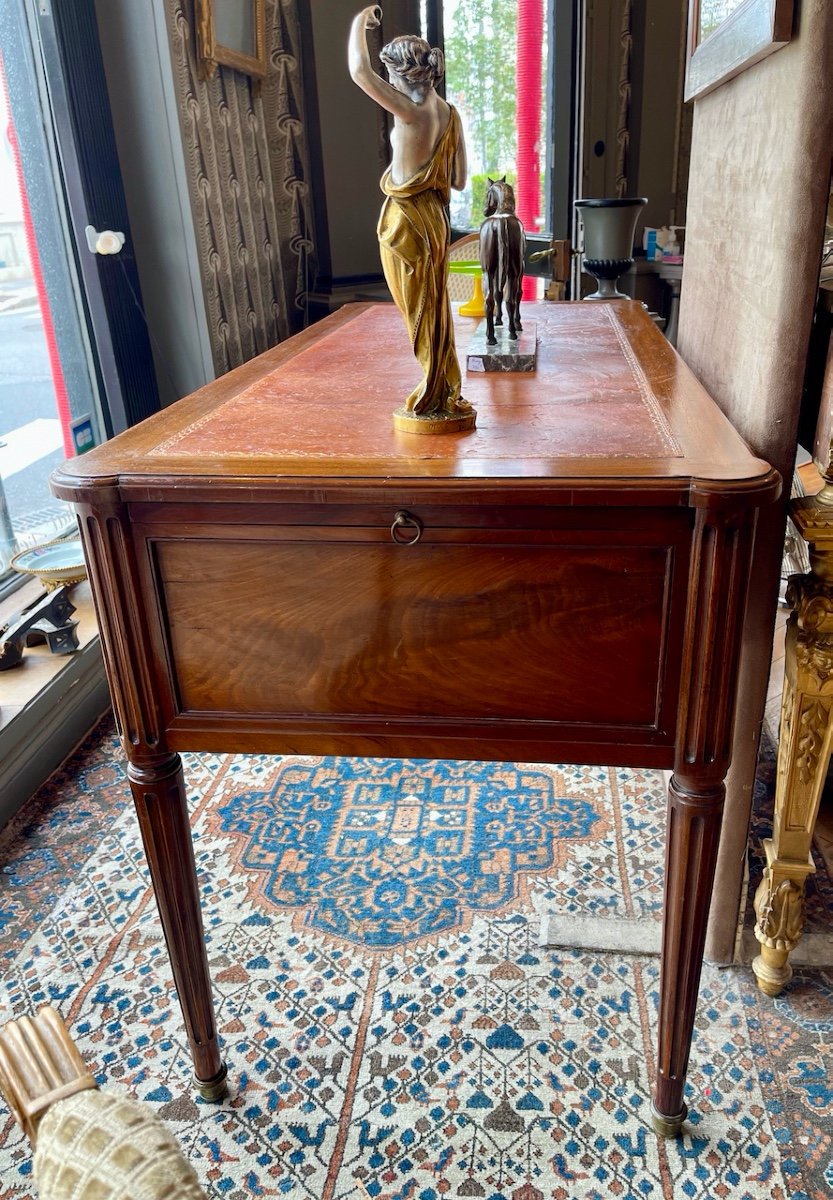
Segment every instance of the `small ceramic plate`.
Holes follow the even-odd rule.
[[[20,551],[11,558],[10,566],[19,572],[36,576],[47,587],[56,587],[62,584],[78,583],[86,577],[86,568],[80,538],[56,541]]]

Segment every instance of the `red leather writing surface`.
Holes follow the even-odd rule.
[[[389,416],[419,380],[419,372],[398,313],[391,305],[370,308],[156,447],[153,456],[199,457],[221,451],[225,457],[330,458],[345,464],[376,458],[418,457],[461,464],[488,453],[489,459],[558,458],[663,458],[680,456],[680,450],[647,377],[629,343],[614,304],[536,305],[534,312],[539,338],[537,370],[533,373],[469,373],[464,380],[464,395],[478,410],[478,429],[466,435],[422,437],[394,432]],[[473,325],[458,326],[458,354],[462,363]]]

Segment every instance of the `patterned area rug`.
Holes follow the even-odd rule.
[[[657,957],[617,953],[620,921],[659,922],[664,793],[660,774],[587,768],[292,758],[187,756],[186,764],[220,1030],[231,1071],[232,1095],[222,1106],[196,1100],[166,955],[112,727],[105,722],[0,838],[0,919],[3,928],[0,1020],[55,1003],[103,1086],[119,1087],[154,1107],[173,1129],[211,1197],[289,1196],[314,1200],[437,1200],[444,1196],[510,1200],[592,1200],[619,1197],[822,1200],[833,1186],[833,975],[802,970],[779,1000],[763,997],[746,967],[704,970],[687,1097],[692,1113],[679,1141],[659,1141],[648,1128],[658,986]],[[34,1197],[28,1147],[4,1110],[0,1112],[0,1200]],[[547,949],[538,944],[543,915],[564,923],[589,917],[609,924],[611,950]],[[828,879],[815,887],[816,920],[831,886]]]

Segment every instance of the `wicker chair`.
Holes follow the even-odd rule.
[[[476,300],[479,284],[481,301],[477,311],[462,315],[483,316],[482,305],[482,287],[480,275],[456,274],[450,272],[448,279],[448,295],[452,303],[468,304]],[[462,261],[479,262],[479,233],[472,233],[464,236],[451,244],[449,251],[449,263]]]

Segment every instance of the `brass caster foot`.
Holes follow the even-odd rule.
[[[775,966],[765,961],[761,954],[753,960],[752,968],[757,980],[758,986],[765,994],[771,997],[777,997],[792,978],[793,971],[788,961],[781,966]]]
[[[208,1102],[219,1102],[225,1098],[228,1092],[227,1077],[228,1072],[227,1065],[224,1063],[218,1076],[211,1080],[205,1081],[194,1077],[194,1083],[201,1097]]]
[[[652,1127],[658,1135],[666,1138],[675,1137],[680,1134],[683,1123],[688,1114],[688,1107],[684,1104],[679,1115],[675,1117],[669,1117],[658,1112],[652,1101],[651,1108]]]

